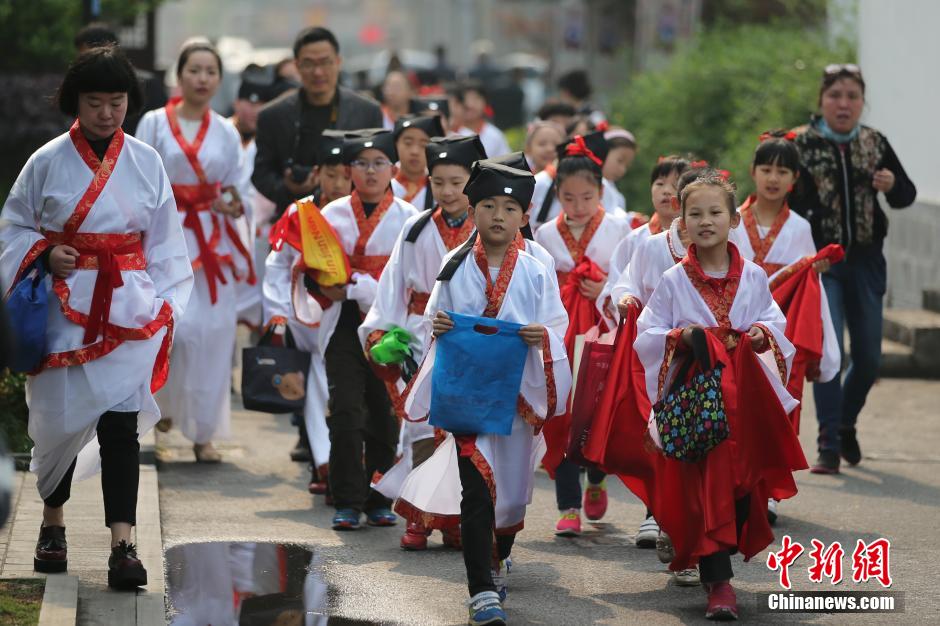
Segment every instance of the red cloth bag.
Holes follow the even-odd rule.
[[[592,428],[592,424],[596,417],[595,408],[609,378],[609,371],[614,351],[615,337],[612,333],[598,337],[586,337],[580,361],[575,389],[571,405],[571,426],[566,457],[578,465],[587,466],[594,465],[583,456],[582,447]],[[589,330],[588,335],[597,335]]]

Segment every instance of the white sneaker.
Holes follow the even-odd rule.
[[[677,586],[696,586],[700,584],[700,575],[697,567],[686,569],[673,573],[674,579]]]
[[[667,534],[661,531],[660,532],[656,541],[656,548],[657,556],[661,563],[667,564],[672,562],[675,557],[674,549],[671,540]]]
[[[660,530],[659,526],[654,517],[650,516],[645,519],[641,524],[635,538],[635,543],[636,547],[646,549],[651,549],[656,547],[656,543]]]
[[[767,513],[768,521],[770,525],[775,525],[778,517],[777,507],[778,509],[778,503],[775,499],[771,498],[768,501],[768,506]]]

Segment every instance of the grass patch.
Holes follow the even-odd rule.
[[[36,579],[18,579],[0,580],[0,626],[33,626],[38,623],[45,583],[45,579],[40,578]]]

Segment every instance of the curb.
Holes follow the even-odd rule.
[[[75,626],[77,618],[78,592],[78,577],[71,575],[46,576],[45,587],[37,626]]]

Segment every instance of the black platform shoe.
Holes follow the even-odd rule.
[[[64,526],[41,526],[34,557],[34,571],[42,573],[61,573],[67,571],[67,545]]]
[[[131,590],[147,585],[147,573],[141,562],[137,557],[136,547],[122,540],[118,545],[113,547],[108,563],[109,567],[108,576],[108,586],[120,590]]]

